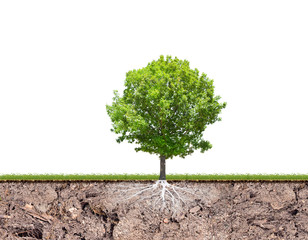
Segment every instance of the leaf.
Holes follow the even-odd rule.
[[[157,61],[154,60],[145,67],[137,70],[132,70],[126,73],[126,78],[124,84],[125,87],[122,98],[115,89],[112,105],[106,105],[107,112],[111,119],[113,128],[110,130],[120,135],[117,140],[119,143],[126,140],[130,143],[136,142],[139,146],[134,150],[164,155],[168,158],[175,156],[184,157],[194,152],[194,150],[199,149],[203,152],[209,150],[212,146],[209,142],[202,139],[202,134],[208,125],[221,120],[219,116],[222,109],[226,107],[226,103],[219,103],[220,96],[214,96],[214,81],[208,78],[204,72],[200,75],[198,69],[190,69],[188,61],[179,59],[161,55]]]

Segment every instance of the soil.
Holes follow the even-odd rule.
[[[129,189],[142,182],[119,181],[115,182],[89,182],[85,181],[77,182],[36,182],[0,182],[0,239],[15,240],[25,239],[32,240],[43,239],[98,240],[105,239],[126,240],[193,239],[233,240],[246,239],[279,239],[290,240],[295,239],[308,240],[308,182],[243,182],[233,181],[219,182],[169,181],[169,183],[192,190],[197,194],[187,198],[185,206],[175,216],[169,211],[159,211],[152,208],[151,199],[138,200],[142,195],[127,199]],[[149,186],[155,182],[148,181]]]

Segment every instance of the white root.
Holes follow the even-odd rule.
[[[137,184],[137,186],[132,187],[128,187],[124,185],[119,186],[123,188],[120,192],[121,192],[121,197],[120,202],[127,202],[135,197],[134,202],[138,202],[142,200],[148,199],[152,199],[152,206],[153,210],[158,208],[160,210],[166,209],[174,213],[174,215],[186,205],[188,201],[191,201],[191,197],[190,199],[186,196],[187,194],[192,195],[197,196],[193,191],[170,184],[165,180],[157,180],[154,184],[150,185],[146,184]],[[132,193],[133,190],[136,193]],[[157,203],[161,202],[161,204]]]

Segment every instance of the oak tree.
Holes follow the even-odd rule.
[[[191,69],[187,60],[181,60],[176,57],[166,56],[161,55],[158,60],[150,62],[146,67],[136,70],[132,70],[126,73],[125,88],[122,98],[115,89],[112,105],[106,105],[107,112],[111,119],[113,126],[111,131],[121,135],[116,139],[119,143],[126,140],[130,143],[140,144],[135,150],[159,155],[160,159],[160,180],[166,180],[165,167],[165,160],[173,157],[178,156],[183,158],[198,149],[203,153],[212,147],[209,141],[202,139],[204,131],[208,125],[221,120],[219,116],[222,109],[226,107],[226,102],[219,103],[220,96],[214,96],[214,89],[213,80],[208,78],[205,73],[199,74],[198,69]]]

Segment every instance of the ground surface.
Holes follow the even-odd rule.
[[[122,240],[173,239],[213,239],[217,240],[232,239],[282,239],[287,240],[298,239],[303,240],[308,239],[308,182],[169,182],[177,186],[193,190],[197,195],[186,196],[186,204],[181,211],[174,217],[169,211],[163,212],[153,210],[150,198],[138,202],[138,196],[125,201],[118,201],[126,198],[128,192],[124,191],[136,187],[136,182],[36,182],[30,183],[4,182],[0,183],[0,239],[32,240],[41,239],[72,239],[90,240],[113,239]],[[155,183],[148,181],[149,185]]]

